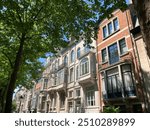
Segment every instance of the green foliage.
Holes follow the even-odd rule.
[[[104,107],[103,112],[106,113],[119,113],[120,111],[118,106],[117,108],[113,106],[107,106],[109,107]]]
[[[0,0],[0,84],[7,90],[6,85],[7,87],[8,82],[15,80],[16,86],[21,85],[28,88],[33,85],[30,84],[32,80],[38,78],[43,68],[38,60],[40,57],[44,57],[47,52],[55,53],[61,48],[67,46],[71,37],[75,37],[77,41],[83,35],[86,44],[91,44],[92,38],[96,38],[97,34],[97,30],[96,29],[100,20],[105,16],[109,16],[112,11],[119,6],[121,8],[125,7],[124,0],[120,0],[118,3],[118,0],[81,0],[44,0]],[[16,59],[21,43],[23,44],[23,55],[20,56],[21,61]],[[17,79],[16,79],[10,80],[11,74],[17,70]],[[8,86],[14,89],[14,82],[13,85]],[[15,66],[16,61],[20,62]],[[2,84],[7,84],[3,86]]]

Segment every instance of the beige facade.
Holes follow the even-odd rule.
[[[150,59],[147,54],[146,47],[145,49],[145,44],[143,40],[139,24],[137,19],[136,18],[135,26],[136,27],[131,30],[131,31],[136,51],[136,55],[138,60],[140,72],[140,75],[142,82],[144,93],[146,108],[149,113],[150,111]]]
[[[48,58],[45,70],[43,73],[42,80],[43,80],[42,85],[42,90],[39,96],[40,99],[41,109],[39,112],[53,112],[62,113],[66,112],[69,113],[92,112],[99,112],[100,110],[99,90],[98,89],[96,75],[96,55],[95,57],[96,49],[96,44],[94,40],[92,44],[90,45],[94,47],[92,48],[91,48],[84,46],[84,41],[80,41],[75,43],[72,41],[67,48],[60,51],[59,56],[59,57]]]
[[[21,88],[16,92],[15,97],[14,99],[17,105],[16,112],[21,113],[26,113],[30,112],[31,98],[31,91],[30,91],[27,89],[23,87]]]

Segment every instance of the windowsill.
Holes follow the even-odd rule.
[[[122,57],[130,53],[128,51],[124,53],[119,56]]]
[[[119,31],[121,30],[119,29],[115,31],[111,34],[104,38],[103,37],[103,41],[110,37]]]
[[[104,61],[103,63],[102,61],[102,65],[108,63],[108,61]]]
[[[79,77],[79,79],[84,77],[90,74],[89,72],[85,74],[84,74]]]

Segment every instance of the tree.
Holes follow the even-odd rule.
[[[134,7],[136,12],[136,14],[138,18],[142,34],[143,38],[145,42],[148,56],[150,57],[150,1],[148,0],[132,0],[133,2]]]

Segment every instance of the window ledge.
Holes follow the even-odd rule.
[[[108,61],[104,61],[103,63],[102,61],[102,65],[108,63]]]
[[[122,57],[130,53],[128,51],[124,53],[119,56]]]
[[[111,34],[104,38],[103,37],[103,41],[110,37],[119,31],[121,30],[119,29],[115,31]]]

